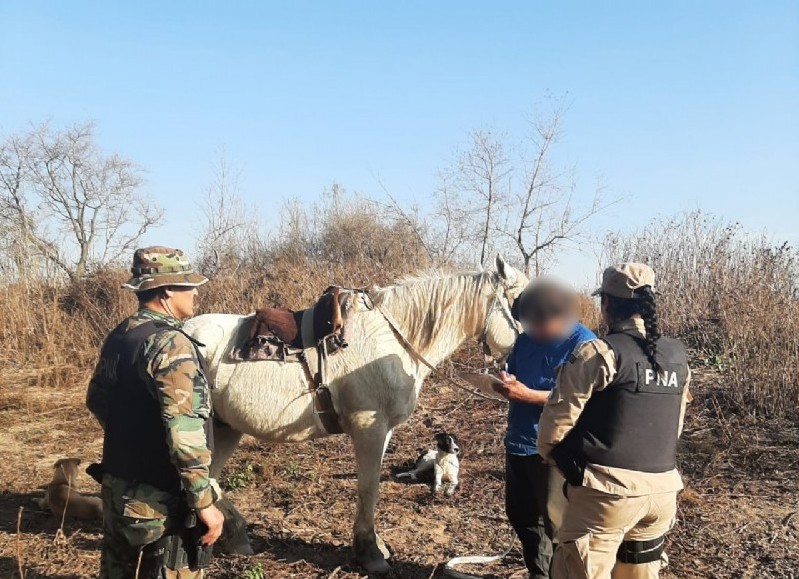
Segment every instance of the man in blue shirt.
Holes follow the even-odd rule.
[[[506,514],[522,544],[524,559],[531,579],[548,579],[554,539],[566,505],[562,490],[564,480],[556,467],[547,465],[538,454],[536,448],[539,418],[555,383],[558,367],[565,363],[578,345],[596,337],[593,332],[576,322],[576,295],[572,290],[552,280],[536,280],[529,285],[514,304],[514,311],[525,330],[518,338],[508,359],[507,371],[499,373],[504,385],[497,385],[496,390],[509,400],[508,426],[505,438],[506,456]]]

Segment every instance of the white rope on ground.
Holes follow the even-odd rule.
[[[470,564],[473,565],[482,565],[495,562],[504,559],[514,547],[516,542],[515,536],[506,550],[500,554],[489,556],[479,556],[477,555],[456,557],[448,561],[444,566],[443,575],[452,579],[480,579],[479,576],[463,573],[455,570],[455,566]]]

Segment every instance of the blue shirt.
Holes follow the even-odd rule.
[[[551,391],[555,385],[557,368],[567,361],[570,355],[580,343],[597,338],[595,334],[581,324],[577,323],[566,338],[551,342],[538,341],[523,333],[517,339],[508,360],[508,372],[515,375],[517,379],[529,388],[536,390]],[[537,455],[537,440],[539,421],[543,407],[536,404],[510,401],[508,415],[508,426],[505,438],[506,451],[510,454],[519,455]]]

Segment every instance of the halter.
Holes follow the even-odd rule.
[[[487,310],[482,330],[477,339],[482,346],[485,361],[490,362],[494,360],[487,338],[489,323],[491,316],[498,306],[506,320],[515,333],[518,338],[519,332],[515,319],[514,319],[509,307],[501,299],[501,294],[504,293],[502,284],[498,282],[495,286],[492,282],[494,294],[491,304]]]

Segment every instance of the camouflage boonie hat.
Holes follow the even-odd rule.
[[[133,277],[121,287],[135,292],[139,292],[165,286],[197,287],[207,282],[207,278],[193,271],[185,255],[181,250],[158,246],[136,249],[131,270]]]
[[[639,288],[649,286],[654,290],[655,277],[652,268],[646,264],[636,263],[625,263],[609,267],[604,270],[601,287],[595,291],[592,295],[606,294],[625,299],[635,299],[640,296],[634,292]]]

